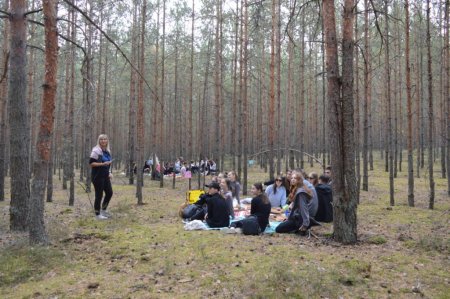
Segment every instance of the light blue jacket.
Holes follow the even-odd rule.
[[[274,184],[270,185],[266,188],[265,192],[269,199],[272,208],[281,207],[283,207],[286,203],[286,190],[284,186],[281,186],[277,188],[276,193],[274,193]]]

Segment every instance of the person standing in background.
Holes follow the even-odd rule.
[[[112,186],[111,183],[112,175],[110,167],[112,160],[107,134],[101,134],[98,138],[97,145],[92,150],[90,157],[89,163],[92,170],[91,176],[95,191],[95,196],[94,209],[97,220],[105,220],[112,216],[106,211],[113,194]],[[105,194],[103,199],[103,193]]]

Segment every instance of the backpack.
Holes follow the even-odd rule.
[[[245,235],[259,235],[261,231],[258,221],[258,218],[255,216],[250,216],[242,220],[242,233]]]

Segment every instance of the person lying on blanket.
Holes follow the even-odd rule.
[[[226,200],[221,196],[220,191],[220,186],[218,182],[213,182],[208,185],[204,185],[209,188],[208,193],[209,195],[207,199],[207,213],[205,217],[206,222],[210,228],[228,227],[230,219],[228,206]]]

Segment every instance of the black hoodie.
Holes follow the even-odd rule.
[[[332,189],[330,185],[324,184],[319,184],[315,187],[318,197],[319,204],[317,213],[315,217],[315,220],[322,222],[332,222],[333,220],[333,209],[332,204],[333,200]]]

